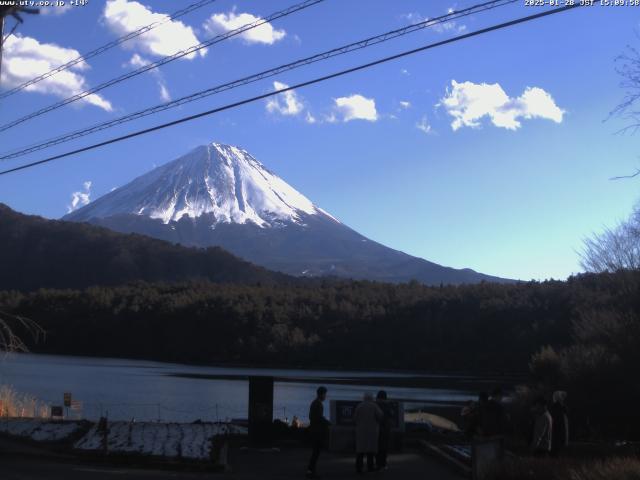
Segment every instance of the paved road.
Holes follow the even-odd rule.
[[[69,455],[59,454],[43,449],[41,447],[13,441],[0,437],[0,480],[111,480],[116,479],[149,480],[182,479],[191,480],[211,478],[241,480],[284,480],[304,478],[309,452],[306,448],[268,449],[243,449],[236,446],[229,449],[229,460],[231,472],[222,474],[210,472],[190,472],[150,468],[84,463]],[[372,478],[383,480],[409,480],[416,479],[458,480],[462,478],[437,461],[416,450],[407,450],[401,453],[392,454],[389,459],[390,470],[376,473]],[[323,452],[320,458],[318,469],[323,479],[328,480],[356,479],[353,455],[346,455]]]
[[[233,471],[226,474],[170,471],[72,463],[65,461],[0,455],[0,479],[5,480],[106,480],[120,479],[133,480],[158,480],[179,479],[194,480],[211,478],[241,480],[257,479],[264,480],[284,480],[304,478],[306,451],[297,450],[281,452],[256,451],[242,452],[237,451],[232,453]],[[371,478],[393,480],[397,479],[408,480],[416,479],[458,480],[462,479],[447,468],[417,452],[407,452],[391,456],[389,471],[375,473]],[[319,472],[324,480],[356,479],[353,457],[345,455],[326,454],[320,459]]]
[[[256,450],[242,451],[236,450],[230,452],[230,460],[233,466],[233,471],[228,477],[240,480],[258,479],[271,480],[279,480],[300,479],[304,478],[306,463],[308,459],[309,451],[304,449],[290,449],[282,451]],[[390,470],[373,473],[370,478],[389,480],[422,480],[426,479],[435,480],[460,480],[465,477],[460,477],[447,467],[420,452],[411,450],[391,455],[389,459]],[[359,478],[355,473],[355,460],[353,455],[342,455],[323,452],[318,463],[318,473],[323,480],[338,480]]]
[[[112,467],[86,465],[46,460],[19,458],[11,458],[4,456],[0,456],[0,479],[5,480],[104,480],[124,479],[140,480],[191,479],[200,479],[211,478],[212,474],[193,473]]]

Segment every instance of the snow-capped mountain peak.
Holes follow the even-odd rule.
[[[196,218],[209,213],[213,219],[213,225],[220,223],[253,223],[261,227],[273,226],[287,222],[302,223],[302,214],[327,216],[334,220],[330,215],[314,205],[310,200],[269,170],[245,150],[237,147],[218,143],[198,147],[185,155],[145,174],[65,217],[70,220],[86,221],[92,218],[101,218],[122,214],[133,214],[162,220],[165,224],[185,217]]]
[[[217,143],[196,148],[183,156],[143,175],[66,216],[65,220],[87,222],[120,232],[141,234],[170,242],[198,248],[220,247],[243,259],[266,268],[298,276],[327,276],[393,282],[404,282],[415,279],[430,284],[453,283],[471,283],[483,280],[500,281],[505,280],[480,274],[468,269],[458,270],[436,264],[387,247],[367,238],[330,216],[241,148]]]

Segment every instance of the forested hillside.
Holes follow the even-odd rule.
[[[47,332],[46,342],[33,346],[34,351],[67,354],[117,356],[186,362],[223,363],[414,369],[440,371],[445,370],[526,371],[532,354],[547,344],[559,349],[571,344],[574,339],[573,325],[604,312],[639,312],[639,297],[630,296],[622,287],[626,280],[615,275],[583,275],[564,282],[525,283],[509,285],[489,284],[442,287],[426,287],[416,283],[397,285],[362,282],[327,282],[314,285],[275,285],[249,286],[211,283],[157,284],[138,283],[126,286],[89,288],[85,290],[43,290],[32,293],[0,292],[0,308],[35,319]]]
[[[103,228],[86,224],[49,220],[39,217],[20,214],[0,203],[0,229],[1,234],[0,253],[0,289],[33,290],[44,287],[59,288],[82,288],[93,285],[118,285],[136,280],[172,282],[199,279],[215,282],[237,282],[248,283],[286,281],[293,280],[285,275],[272,272],[244,261],[219,248],[196,249],[183,247],[140,235],[116,233]]]

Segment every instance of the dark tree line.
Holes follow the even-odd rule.
[[[578,338],[576,327],[600,312],[638,312],[638,300],[633,300],[618,287],[616,274],[589,275],[571,278],[566,282],[534,282],[508,285],[488,284],[461,286],[428,287],[415,283],[396,285],[367,282],[319,282],[314,285],[268,285],[254,286],[207,283],[157,284],[140,283],[115,287],[94,287],[82,290],[41,290],[30,293],[11,291],[0,292],[0,308],[35,320],[47,333],[46,343],[30,345],[35,352],[132,357],[184,362],[363,368],[391,368],[442,371],[446,370],[508,372],[526,372],[532,354],[548,344],[556,349],[569,348]]]
[[[640,416],[636,413],[640,402],[640,271],[623,270],[613,274],[606,274],[590,277],[593,283],[593,297],[577,298],[580,314],[571,320],[571,341],[566,345],[548,345],[541,348],[531,359],[531,371],[537,384],[535,388],[547,393],[557,389],[568,391],[571,397],[572,415],[579,434],[591,437],[595,435],[623,439],[640,440]]]

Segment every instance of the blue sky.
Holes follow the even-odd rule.
[[[597,7],[572,11],[443,47],[297,91],[293,97],[257,103],[47,165],[0,177],[0,201],[19,211],[57,219],[66,213],[75,195],[77,204],[92,200],[201,144],[213,141],[240,145],[313,201],[362,234],[389,246],[441,264],[512,278],[531,279],[562,278],[580,271],[577,252],[585,235],[626,218],[638,198],[638,181],[609,181],[612,176],[636,171],[640,149],[637,136],[615,134],[625,123],[618,117],[605,121],[622,96],[614,60],[629,44],[639,46],[640,7]],[[227,40],[207,50],[101,92],[89,102],[77,102],[0,134],[2,152],[102,121],[299,58],[475,3],[438,1],[328,0],[276,22],[249,37]],[[0,101],[0,120],[2,124],[136,67],[198,41],[202,41],[253,16],[262,17],[294,3],[280,0],[235,2],[221,0],[180,18],[181,22],[91,59],[64,79],[42,82],[36,91],[22,92]],[[173,1],[91,0],[86,6],[61,9],[27,19],[5,51],[2,85],[16,85],[21,77],[73,57],[74,51],[86,52],[119,36],[153,13],[171,13],[180,7]],[[289,85],[360,63],[537,11],[523,2],[402,38],[218,95],[46,151],[51,154],[275,89],[274,81]],[[3,164],[11,166],[44,157],[42,152]]]

